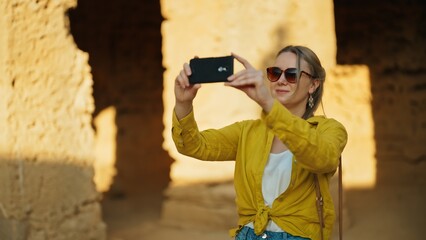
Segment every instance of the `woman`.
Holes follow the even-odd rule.
[[[235,160],[235,170],[234,181],[239,219],[238,227],[230,232],[237,240],[250,239],[313,239],[330,238],[334,221],[334,209],[328,185],[330,179],[337,169],[340,156],[347,141],[346,129],[336,120],[313,115],[321,101],[326,74],[316,54],[308,48],[301,46],[287,46],[278,52],[273,67],[267,68],[268,87],[264,80],[262,71],[257,70],[245,59],[235,54],[232,55],[246,68],[229,77],[226,86],[233,87],[244,92],[263,109],[261,119],[238,122],[220,129],[211,129],[200,132],[194,118],[192,103],[201,85],[190,85],[188,80],[191,70],[188,64],[184,64],[184,68],[177,77],[175,83],[175,92],[176,102],[174,110],[172,136],[177,148],[180,153],[203,160],[214,161]],[[315,175],[319,184],[323,200],[323,212],[321,217],[317,211],[316,200]],[[323,218],[324,227],[320,228],[320,218]]]

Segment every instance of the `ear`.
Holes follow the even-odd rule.
[[[320,80],[316,79],[314,79],[314,81],[313,79],[309,88],[309,94],[313,94],[319,86],[320,84]]]

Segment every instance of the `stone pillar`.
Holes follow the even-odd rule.
[[[48,1],[31,1],[1,0],[0,6],[0,170],[0,239],[105,239],[105,226],[101,219],[99,203],[100,197],[93,182],[93,166],[94,136],[91,124],[91,116],[94,106],[92,95],[92,80],[88,63],[88,55],[77,48],[69,32],[68,23],[65,11],[76,5],[76,0]]]
[[[163,104],[161,100],[163,88],[163,73],[161,49],[161,24],[163,19],[161,14],[159,1],[140,0],[118,1],[89,0],[91,1],[80,1],[78,7],[69,13],[71,22],[71,31],[79,48],[89,53],[94,83],[95,119],[105,111],[113,108],[115,112],[113,122],[114,126],[105,124],[97,126],[100,132],[110,131],[107,128],[116,128],[116,133],[108,137],[110,142],[106,141],[104,146],[115,144],[115,151],[109,153],[103,157],[110,158],[109,154],[114,154],[114,160],[109,162],[114,163],[116,170],[108,169],[116,173],[111,188],[107,187],[109,196],[135,197],[153,195],[160,197],[162,190],[168,186],[171,160],[162,147],[164,126],[162,122]]]

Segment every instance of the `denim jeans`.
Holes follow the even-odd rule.
[[[249,227],[245,226],[238,233],[235,239],[236,240],[288,240],[310,240],[307,238],[305,238],[291,235],[291,234],[284,232],[274,232],[266,231],[258,236],[258,235],[255,234],[253,229]]]

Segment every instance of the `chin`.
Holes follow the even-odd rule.
[[[284,104],[289,102],[290,100],[288,95],[284,96],[280,95],[282,96],[278,95],[275,95],[275,97],[280,103]]]

